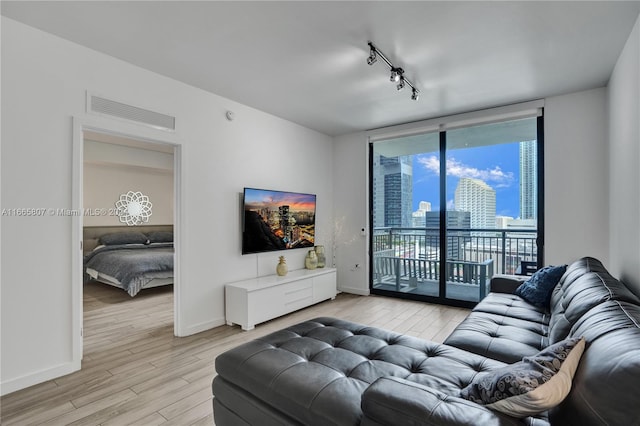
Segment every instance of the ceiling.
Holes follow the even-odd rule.
[[[419,1],[283,1],[224,1],[105,1],[1,1],[3,15],[144,68],[332,136],[604,86],[640,12],[640,1],[497,2]],[[389,79],[389,69],[381,60],[369,67],[366,62],[369,39],[397,66],[402,67],[421,92],[419,101],[411,101],[408,87],[399,93]]]
[[[84,142],[89,141],[105,143],[116,145],[120,145],[144,150],[161,152],[173,155],[174,153],[174,146],[169,144],[165,144],[157,142],[149,142],[137,139],[136,140],[121,136],[91,131],[89,130],[83,130]]]

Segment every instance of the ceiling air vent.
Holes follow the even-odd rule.
[[[175,131],[175,117],[168,115],[148,110],[94,95],[88,93],[88,112],[115,117],[146,125],[157,129]]]

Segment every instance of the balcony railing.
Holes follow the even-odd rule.
[[[398,291],[406,291],[429,294],[439,279],[441,260],[446,259],[446,280],[448,293],[458,291],[458,283],[469,284],[460,288],[471,295],[459,296],[467,300],[481,300],[486,293],[488,282],[494,273],[509,274],[520,273],[522,262],[537,262],[536,230],[528,229],[474,229],[448,228],[446,235],[446,256],[441,256],[440,237],[438,228],[385,228],[374,228],[373,242],[374,278],[374,288],[386,288]],[[467,285],[477,286],[472,288]]]

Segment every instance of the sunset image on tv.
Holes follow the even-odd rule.
[[[315,219],[316,195],[310,194],[245,188],[244,197],[243,254],[308,247],[313,247],[315,243]]]

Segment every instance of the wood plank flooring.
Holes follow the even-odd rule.
[[[467,314],[468,310],[390,298],[341,294],[337,298],[259,325],[253,330],[245,332],[238,327],[223,326],[188,337],[173,337],[173,296],[171,287],[149,288],[132,299],[122,290],[98,283],[87,283],[84,293],[84,357],[81,371],[6,395],[0,399],[1,425],[165,425],[213,425],[211,383],[215,374],[214,361],[217,355],[242,343],[295,323],[320,316],[333,316],[431,340],[441,342]]]

